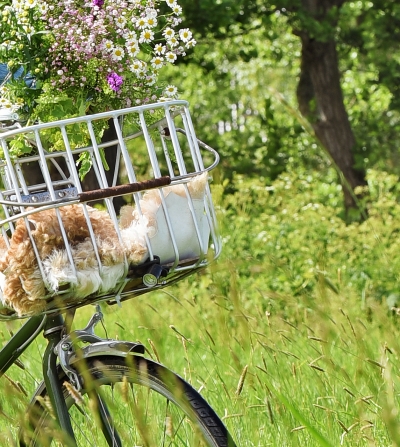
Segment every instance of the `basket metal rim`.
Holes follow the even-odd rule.
[[[0,141],[19,134],[32,132],[36,130],[46,129],[54,127],[64,127],[73,124],[88,121],[115,118],[131,113],[142,113],[148,110],[151,110],[155,108],[163,108],[167,110],[172,107],[177,106],[181,106],[188,107],[189,105],[188,101],[184,100],[172,100],[167,101],[151,103],[139,106],[130,107],[102,112],[94,114],[83,115],[76,117],[59,120],[43,123],[35,124],[8,131],[0,134]]]

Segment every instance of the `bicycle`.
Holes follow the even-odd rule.
[[[0,376],[7,371],[41,332],[48,341],[43,357],[43,381],[36,391],[27,412],[27,419],[19,434],[20,446],[44,446],[57,445],[76,446],[157,446],[162,445],[185,446],[235,447],[235,443],[223,423],[205,399],[187,382],[161,364],[145,357],[145,347],[139,343],[102,338],[95,334],[95,326],[104,319],[98,303],[115,305],[152,290],[165,287],[205,267],[220,254],[221,244],[208,181],[204,184],[201,198],[194,198],[191,183],[214,168],[219,160],[217,152],[196,138],[187,102],[175,100],[25,127],[19,126],[16,115],[6,114],[0,117],[0,142],[4,156],[0,166],[3,189],[0,193],[0,203],[5,217],[0,223],[1,233],[10,257],[14,234],[21,225],[27,233],[28,245],[34,254],[34,265],[46,292],[38,307],[28,307],[26,312],[5,299],[9,272],[2,272],[3,307],[0,311],[0,319],[29,318],[20,329],[0,351]],[[106,283],[108,271],[92,218],[92,201],[100,201],[114,227],[119,243],[124,244],[119,216],[114,212],[113,199],[122,195],[134,201],[138,222],[146,218],[146,196],[150,190],[157,196],[156,234],[143,234],[146,259],[133,265],[124,251],[123,274],[107,288],[99,287],[77,297],[79,269],[75,251],[78,244],[72,239],[63,214],[71,206],[80,206],[87,225],[87,240],[91,243],[96,260],[94,268]],[[35,233],[39,225],[35,219],[47,212],[55,216],[62,243],[62,249],[76,278],[52,289],[45,257]],[[89,153],[100,188],[84,193],[75,160],[84,151]],[[118,140],[99,144],[92,129],[98,120],[113,120]],[[153,178],[141,179],[131,159],[132,144],[147,155]],[[35,147],[36,154],[15,158],[10,157],[9,144],[17,136],[22,136]],[[70,330],[77,309],[88,304],[96,305],[96,311],[84,329]],[[117,147],[117,161],[112,184],[107,183],[103,161],[104,152],[110,147]],[[46,135],[50,128],[60,130],[65,149],[51,153],[44,148]],[[75,148],[69,145],[69,134],[78,128],[88,129],[91,145]],[[26,167],[33,164],[41,171],[43,179],[40,184],[29,184]],[[133,132],[124,122],[135,122],[141,128]],[[117,184],[118,175],[122,170],[127,179],[121,184]],[[130,410],[119,420],[121,407],[126,407]],[[130,413],[134,418],[129,422],[123,419]],[[156,122],[151,117],[155,112],[159,115]],[[18,286],[25,288],[26,277]],[[177,216],[175,199],[179,204]]]

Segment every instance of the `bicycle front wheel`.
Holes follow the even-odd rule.
[[[161,446],[188,447],[196,446],[221,447],[236,447],[226,428],[215,412],[199,393],[183,379],[160,364],[139,356],[130,356],[126,358],[111,356],[100,356],[83,360],[74,366],[79,371],[83,390],[77,392],[65,374],[61,370],[59,376],[78,447],[101,446],[157,447]],[[26,427],[21,428],[20,446],[52,447],[69,445],[69,441],[57,426],[54,419],[45,387],[42,385],[37,391],[29,409]]]

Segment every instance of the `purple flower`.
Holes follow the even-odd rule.
[[[110,87],[113,91],[118,92],[120,89],[123,83],[123,78],[116,73],[114,72],[113,72],[107,75],[107,81]]]
[[[92,2],[93,6],[98,6],[100,9],[102,5],[103,7],[104,1],[105,0],[93,0]]]

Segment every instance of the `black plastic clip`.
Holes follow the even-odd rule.
[[[131,275],[137,277],[141,277],[144,285],[149,288],[151,288],[157,285],[159,278],[167,276],[169,270],[167,267],[160,265],[160,258],[155,255],[153,260],[148,259],[146,262],[138,266],[133,267],[129,273]]]

